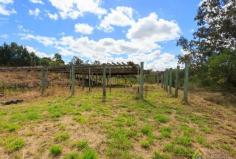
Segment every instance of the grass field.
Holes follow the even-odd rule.
[[[65,90],[61,90],[61,94],[47,97],[39,97],[29,100],[22,104],[6,106],[0,106],[0,158],[28,158],[39,159],[43,158],[88,159],[102,158],[121,159],[169,159],[196,158],[200,156],[207,159],[230,159],[236,158],[236,108],[217,105],[206,101],[198,96],[192,96],[190,105],[184,105],[180,99],[173,98],[160,88],[156,86],[151,86],[144,101],[137,100],[136,95],[136,91],[131,88],[119,88],[113,89],[111,94],[108,93],[106,104],[101,102],[101,89],[94,89],[89,93],[86,91],[78,90],[75,97],[68,98],[65,94]]]

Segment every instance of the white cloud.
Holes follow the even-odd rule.
[[[12,4],[15,2],[12,0],[0,0],[0,15],[9,16],[9,15],[14,14],[16,13],[15,9],[9,9],[8,5]]]
[[[7,4],[12,4],[13,2],[13,0],[0,0],[0,3]]]
[[[29,46],[25,46],[29,52],[34,52],[37,56],[42,57],[51,57],[51,56],[44,52],[39,51],[33,47]]]
[[[107,32],[109,32],[113,31],[113,27],[111,26],[118,26],[122,27],[129,26],[133,24],[134,24],[133,14],[134,10],[130,7],[119,6],[114,9],[111,9],[111,10],[102,20],[99,27],[100,28]]]
[[[106,13],[106,11],[105,9],[100,7],[101,3],[101,0],[67,0],[66,2],[63,0],[49,0],[54,7],[58,10],[58,12],[62,19],[68,19],[66,18],[76,19],[80,16],[83,16],[84,13],[91,13],[97,15],[102,15]]]
[[[92,34],[93,30],[93,27],[87,24],[83,23],[79,23],[75,25],[75,32],[78,32],[82,34]]]
[[[9,35],[8,37],[8,34],[1,34],[0,37],[0,39],[8,39]]]
[[[147,40],[156,42],[172,40],[177,39],[175,38],[179,37],[181,31],[177,23],[173,21],[169,21],[162,19],[158,19],[158,16],[154,13],[150,13],[149,16],[139,19],[136,23],[132,25],[132,27],[128,30],[127,37],[128,38],[134,40],[140,40],[142,41]]]
[[[29,11],[29,15],[37,17],[38,15],[39,17],[40,12],[39,8],[37,8],[33,10],[30,9]]]
[[[58,15],[56,13],[52,14],[53,13],[48,13],[48,17],[53,20],[58,20]]]
[[[45,3],[41,0],[30,0],[30,2],[38,4],[43,4]]]
[[[26,34],[24,33],[19,35],[21,36],[23,40],[35,40],[39,42],[40,43],[41,43],[46,46],[49,46],[54,44],[56,40],[56,38],[43,36],[37,36],[30,34]]]

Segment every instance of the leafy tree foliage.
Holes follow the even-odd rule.
[[[193,39],[189,41],[185,38],[181,36],[176,45],[182,46],[183,50],[189,52],[189,55],[179,56],[179,61],[182,62],[189,60],[191,61],[191,70],[195,77],[202,81],[206,84],[213,83],[223,86],[223,85],[228,84],[236,86],[236,80],[233,78],[236,76],[235,71],[235,67],[236,63],[235,59],[236,49],[236,0],[202,0],[197,13],[195,20],[197,23],[198,27],[197,31],[193,35]]]
[[[40,65],[49,66],[53,66],[64,65],[64,62],[60,54],[56,53],[52,59],[47,57],[39,58],[34,52],[30,52],[24,47],[12,42],[12,43],[8,45],[9,44],[4,43],[3,46],[0,46],[0,66],[35,66]]]

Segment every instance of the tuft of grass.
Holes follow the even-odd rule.
[[[177,156],[185,157],[190,158],[193,156],[194,152],[191,148],[180,145],[176,145],[172,143],[165,145],[164,150],[165,151],[172,153]]]
[[[81,124],[85,124],[87,121],[87,119],[81,115],[78,115],[74,117],[74,120],[79,123]]]
[[[191,146],[191,138],[188,136],[183,136],[179,137],[176,137],[175,142],[180,145],[187,146]]]
[[[68,140],[70,136],[69,136],[68,132],[62,131],[64,132],[58,132],[55,136],[54,140],[57,142],[62,142]]]
[[[1,141],[1,145],[3,145],[7,151],[11,152],[19,150],[23,147],[24,147],[25,143],[23,139],[16,137],[9,137],[5,139],[4,139]]]
[[[61,154],[62,150],[61,146],[57,145],[54,145],[50,147],[50,152],[53,156],[57,156]]]
[[[88,142],[85,140],[81,140],[76,142],[73,144],[73,147],[75,147],[79,150],[83,150],[89,148]]]
[[[123,128],[116,128],[118,129],[111,130],[109,133],[108,148],[107,152],[109,157],[114,158],[128,158],[130,154],[129,155],[129,150],[132,146],[132,144],[129,138],[129,131]]]
[[[153,140],[151,139],[147,139],[142,141],[141,142],[141,147],[146,149],[150,148],[150,147],[153,142]]]
[[[86,149],[83,153],[81,157],[81,159],[97,159],[98,158],[97,155],[96,151],[92,149]]]
[[[170,138],[171,137],[171,133],[172,131],[170,127],[164,127],[160,129],[161,138]]]
[[[149,125],[145,125],[141,130],[142,134],[149,136],[152,136],[153,133],[151,132],[153,131],[151,126]]]
[[[170,159],[170,157],[169,156],[156,151],[153,156],[152,159]]]
[[[166,123],[170,120],[169,119],[166,115],[162,114],[158,114],[158,116],[157,114],[155,118],[158,122],[162,123]]]
[[[62,158],[65,159],[80,159],[80,154],[76,152],[72,152],[67,154]]]
[[[202,145],[205,145],[206,147],[207,143],[207,139],[204,137],[200,135],[199,135],[195,137],[196,142]]]

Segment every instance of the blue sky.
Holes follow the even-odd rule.
[[[5,42],[9,43],[14,41],[28,48],[28,50],[36,52],[40,56],[47,56],[51,57],[54,53],[59,52],[65,61],[69,62],[74,55],[90,61],[98,60],[104,62],[122,62],[133,61],[137,63],[144,61],[147,68],[151,68],[157,70],[162,70],[169,67],[176,67],[177,60],[176,56],[183,53],[179,47],[176,47],[176,39],[182,35],[188,38],[191,38],[193,30],[197,29],[194,20],[200,0],[105,0],[13,0],[0,0],[0,44]]]

